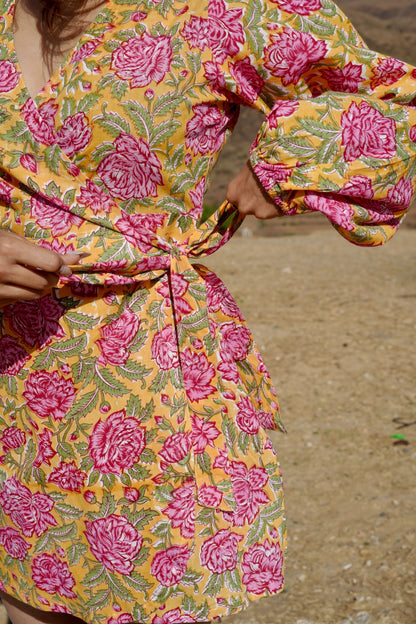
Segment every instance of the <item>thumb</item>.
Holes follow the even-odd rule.
[[[68,265],[74,265],[78,264],[83,258],[87,257],[92,254],[84,252],[70,252],[72,253],[58,254],[62,262],[61,266],[59,269],[59,274],[65,276],[69,277],[72,273]]]

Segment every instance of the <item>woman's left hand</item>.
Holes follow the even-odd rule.
[[[252,215],[259,219],[270,219],[281,215],[281,212],[276,204],[263,188],[249,163],[248,162],[227,187],[226,199],[238,209],[243,216]]]

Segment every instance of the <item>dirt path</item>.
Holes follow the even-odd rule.
[[[394,418],[408,423],[416,420],[416,312],[416,230],[402,230],[385,248],[363,249],[347,243],[329,226],[327,230],[282,238],[236,238],[207,263],[222,277],[241,306],[277,386],[283,416],[289,435],[273,435],[285,478],[289,537],[286,592],[279,596],[256,603],[243,614],[224,620],[229,624],[416,624],[416,516],[416,424],[399,430]],[[394,434],[405,434],[407,445],[394,445]]]

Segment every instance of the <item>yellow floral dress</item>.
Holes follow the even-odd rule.
[[[0,310],[0,588],[39,609],[70,612],[91,624],[136,622],[166,624],[203,621],[242,610],[250,601],[282,591],[285,526],[280,469],[267,430],[280,428],[275,392],[252,337],[234,300],[218,277],[196,261],[223,245],[242,222],[235,208],[225,203],[212,214],[203,211],[203,199],[210,173],[243,105],[261,110],[267,115],[249,154],[251,165],[283,216],[321,210],[341,234],[357,245],[379,245],[393,235],[414,194],[416,166],[415,70],[400,61],[370,51],[332,0],[109,0],[62,65],[33,100],[27,91],[13,45],[14,0],[0,0],[0,226],[57,252],[85,251],[92,255],[50,294],[37,301],[19,301]]]

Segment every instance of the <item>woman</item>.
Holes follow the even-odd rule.
[[[0,469],[0,575],[2,598],[15,624],[80,619],[89,623],[130,621],[175,624],[204,621],[241,610],[249,601],[282,591],[285,526],[279,465],[265,429],[281,429],[273,387],[247,326],[227,289],[211,271],[190,261],[213,252],[228,240],[247,213],[263,218],[321,210],[345,238],[360,245],[380,245],[394,234],[413,196],[416,165],[415,69],[368,50],[341,11],[328,0],[157,0],[60,3],[52,0],[1,0],[0,83],[2,110],[0,141],[2,153],[0,262],[1,339],[0,343],[2,458]],[[213,214],[203,213],[202,201],[209,173],[237,118],[239,105],[251,105],[267,114],[244,168],[230,184],[226,203]],[[61,18],[53,9],[62,3],[67,13]]]

